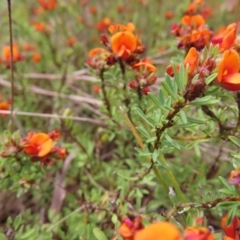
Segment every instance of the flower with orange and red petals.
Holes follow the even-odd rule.
[[[240,233],[239,229],[240,223],[240,219],[239,219],[235,216],[229,226],[226,225],[227,220],[228,216],[229,215],[225,215],[222,219],[221,223],[223,231],[225,232],[226,236],[227,237],[223,239],[225,240],[229,239],[228,240],[232,239],[236,240],[240,239]]]
[[[184,234],[185,240],[214,240],[214,237],[211,231],[208,229],[204,227],[187,227],[184,232]]]
[[[218,67],[218,74],[217,79],[220,84],[226,89],[230,91],[236,91],[240,90],[240,72],[239,74],[240,66],[240,58],[238,53],[234,50],[226,50],[223,54],[223,55]]]
[[[43,157],[49,154],[51,151],[53,145],[53,141],[48,134],[42,133],[30,133],[25,140],[24,149],[25,153],[29,155],[34,155],[38,157]]]
[[[46,10],[54,10],[56,6],[57,0],[38,0],[41,6]]]

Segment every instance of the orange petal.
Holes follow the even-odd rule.
[[[90,50],[88,54],[89,58],[93,58],[94,57],[97,55],[104,54],[105,53],[109,53],[103,48],[95,48],[91,50]]]
[[[223,40],[221,44],[220,49],[222,51],[229,49],[234,45],[236,37],[236,24],[234,23],[235,24],[231,24],[227,27],[226,32],[227,32],[225,36],[224,34]]]
[[[43,157],[45,156],[51,151],[53,143],[52,139],[48,139],[46,142],[39,147],[38,157]]]
[[[198,27],[197,28],[201,26],[205,25],[205,19],[199,14],[197,15],[192,16],[191,22],[193,23],[190,23],[194,26]]]
[[[190,240],[190,239],[194,240],[195,239],[210,240],[214,240],[213,234],[212,234],[210,230],[204,227],[187,227],[184,231],[184,235],[185,239],[189,239]]]
[[[227,222],[228,215],[225,215],[222,219],[221,223],[222,227],[223,230],[228,237],[235,239],[235,238],[237,235],[237,227],[239,223],[240,225],[240,220],[235,217],[234,217],[232,222],[228,227],[226,224],[226,220]],[[240,238],[240,233],[239,236]]]
[[[142,62],[142,61],[138,63],[133,66],[134,69],[139,70],[141,67],[145,69],[149,72],[154,72],[156,71],[156,67],[150,63],[146,62]]]
[[[181,235],[179,231],[173,224],[166,222],[157,222],[159,223],[155,223],[151,224],[143,229],[138,231],[137,232],[135,235],[134,240],[182,240]]]
[[[198,15],[188,16],[190,15],[185,15],[181,20],[183,25],[196,26],[196,28],[200,28],[199,27],[204,25],[205,24],[205,20],[199,13]]]
[[[237,52],[236,51],[231,49],[232,50],[226,50],[223,54],[222,59],[219,65],[218,70],[218,74],[217,78],[220,83],[225,75],[236,73],[238,73],[240,69],[240,58]]]
[[[188,51],[188,53],[185,58],[183,64],[184,62],[185,67],[188,63],[189,67],[189,73],[191,73],[195,70],[198,60],[198,54],[197,50],[193,47]]]
[[[122,48],[124,45],[124,49],[125,48],[132,52],[136,49],[137,45],[137,39],[133,33],[129,31],[125,31],[123,32],[119,32],[113,35],[111,39],[111,41],[112,51],[117,54],[119,53],[119,52]]]
[[[226,89],[230,91],[236,91],[240,90],[240,73],[235,73],[233,74],[229,74],[223,77],[222,82],[221,80],[221,85]]]

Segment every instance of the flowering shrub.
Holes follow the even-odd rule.
[[[239,153],[240,141],[239,135],[240,121],[240,23],[237,15],[240,5],[238,1],[160,1],[134,0],[125,4],[121,1],[55,0],[13,1],[8,0],[0,12],[4,22],[0,42],[1,53],[0,60],[0,140],[0,179],[1,193],[0,220],[1,226],[0,239],[19,239],[146,240],[240,240],[240,157]]]

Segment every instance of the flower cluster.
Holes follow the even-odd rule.
[[[133,69],[135,70],[135,79],[131,81],[130,82],[129,84],[130,88],[135,89],[136,89],[146,95],[150,90],[149,87],[150,86],[154,84],[156,82],[157,78],[155,74],[156,70],[156,67],[152,65],[151,61],[146,59],[144,59],[139,62],[133,65]]]
[[[187,84],[185,96],[186,100],[191,101],[198,97],[199,97],[204,93],[206,89],[206,85],[205,80],[213,71],[216,67],[216,61],[214,57],[210,55],[206,57],[203,56],[203,54],[198,52],[196,48],[192,47],[189,51],[185,58],[183,62],[184,66],[188,66],[188,82]],[[166,70],[169,75],[173,77],[174,75],[173,66],[169,65]],[[179,70],[179,65],[175,65],[176,69]],[[195,79],[195,77],[197,74],[199,78]]]
[[[13,62],[16,63],[20,61],[26,60],[29,59],[34,63],[37,63],[41,61],[41,54],[35,48],[32,44],[25,43],[20,46],[19,44],[15,43],[13,45]],[[3,47],[1,56],[0,60],[0,64],[2,64],[6,66],[6,68],[9,68],[10,67],[11,59],[11,49],[10,45],[6,45],[8,46]]]
[[[57,2],[57,0],[38,0],[40,5],[41,5],[43,9],[48,10],[54,10],[56,6]]]
[[[119,231],[120,234],[124,240],[214,240],[212,232],[208,229],[204,227],[197,227],[199,226],[191,227],[187,227],[182,234],[176,226],[171,223],[167,222],[156,222],[144,227],[141,221],[141,217],[137,217],[132,219],[128,218],[123,218]]]
[[[138,56],[144,52],[145,48],[142,44],[140,38],[134,33],[135,27],[133,23],[128,23],[127,25],[117,24],[108,26],[108,31],[110,32],[111,36],[104,34],[101,35],[101,41],[106,48],[94,48],[89,52],[87,62],[86,60],[87,65],[99,72],[99,70],[104,70],[115,64],[119,64],[121,68],[128,66],[135,74],[134,80],[130,81],[129,84],[130,88],[137,90],[140,96],[142,94],[147,94],[149,91],[149,86],[155,83],[157,78],[154,74],[156,71],[156,67],[152,64],[150,60],[146,59],[139,59]]]
[[[207,26],[205,22],[205,20],[202,15],[198,14],[196,15],[186,15],[182,17],[181,24],[173,24],[171,31],[178,39],[178,47],[179,49],[183,49],[187,51],[192,47],[194,47],[198,50],[202,50],[205,46],[209,46],[213,33]]]
[[[60,137],[60,133],[57,129],[47,134],[42,133],[29,132],[26,137],[17,141],[15,140],[7,140],[5,144],[6,149],[1,153],[1,157],[7,157],[16,154],[19,156],[19,154],[24,154],[30,157],[31,162],[40,162],[44,166],[53,164],[53,160],[63,160],[66,156],[66,149],[59,147],[54,144]]]

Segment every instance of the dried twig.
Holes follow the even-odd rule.
[[[103,126],[107,125],[103,122],[103,121],[90,118],[82,117],[68,116],[64,116],[56,114],[39,113],[31,112],[24,112],[15,110],[13,113],[15,114],[13,115],[29,116],[45,118],[53,118],[66,119],[75,120],[73,121],[87,122],[98,125]],[[10,115],[11,113],[11,111],[7,110],[0,110],[0,114],[5,114]]]

